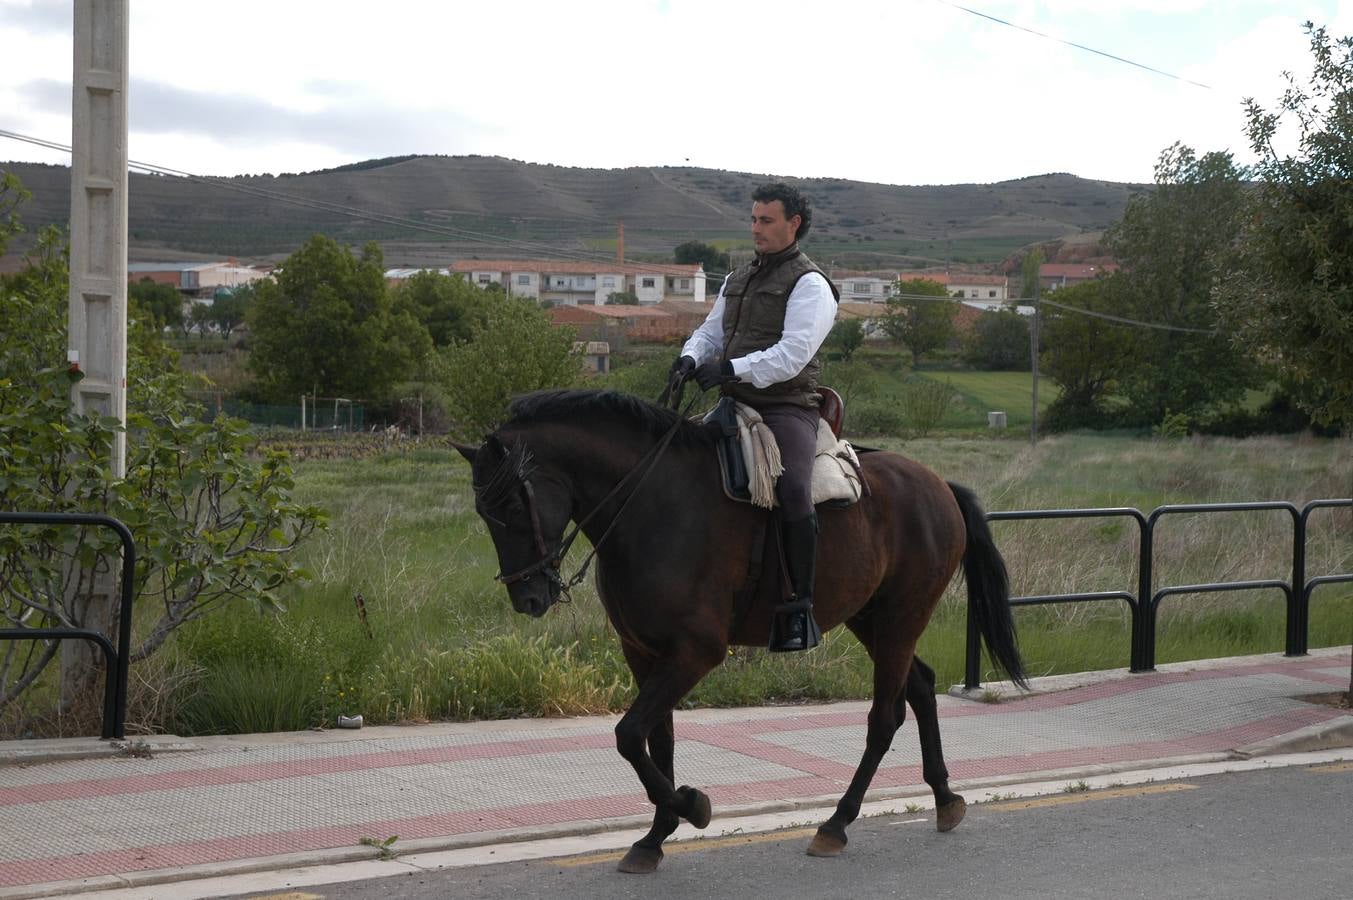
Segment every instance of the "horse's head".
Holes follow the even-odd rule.
[[[456,448],[471,464],[476,511],[485,522],[495,546],[500,567],[497,579],[505,583],[515,611],[539,617],[559,599],[563,584],[558,571],[561,538],[571,515],[571,499],[563,484],[538,468],[524,441],[518,437],[510,446],[493,434],[477,449],[456,444]]]

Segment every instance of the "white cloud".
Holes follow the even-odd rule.
[[[495,4],[334,1],[322,4],[252,0],[225,3],[138,0],[132,3],[132,158],[214,174],[312,169],[368,157],[417,153],[481,153],[578,166],[693,165],[803,176],[833,176],[899,183],[985,182],[1056,170],[1112,180],[1148,181],[1158,152],[1177,139],[1203,150],[1244,147],[1242,94],[1270,104],[1281,89],[1280,70],[1308,68],[1300,21],[1328,22],[1336,35],[1353,31],[1353,3],[1263,0],[984,0],[965,4],[1002,18],[1213,86],[1207,90],[985,20],[934,1],[837,0],[830,4],[785,0],[773,7],[708,0],[578,0],[499,0]],[[69,113],[59,101],[71,78],[70,0],[0,1],[0,127],[69,141]],[[0,157],[52,158],[26,146],[5,141]]]

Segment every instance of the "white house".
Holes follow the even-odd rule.
[[[706,300],[706,276],[700,264],[683,265],[606,262],[596,263],[548,260],[459,260],[450,267],[451,273],[464,275],[471,283],[484,287],[493,284],[502,285],[508,293],[563,305],[605,305],[612,294],[632,291],[643,305],[654,304],[667,300],[692,300],[702,303]]]
[[[841,302],[884,303],[895,291],[896,277],[894,273],[840,271],[831,272],[831,279],[839,291]]]

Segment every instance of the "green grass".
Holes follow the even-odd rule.
[[[302,551],[302,562],[317,575],[312,585],[288,593],[285,615],[267,618],[240,607],[185,629],[166,654],[133,678],[140,684],[163,678],[169,689],[133,692],[134,705],[157,697],[154,709],[135,708],[131,720],[184,733],[285,729],[331,724],[337,715],[362,713],[369,723],[595,713],[623,708],[633,696],[634,685],[590,584],[575,590],[575,601],[537,620],[513,614],[503,589],[491,579],[497,568],[487,532],[472,510],[467,466],[449,449],[426,448],[358,459],[312,459],[298,464],[298,489],[303,499],[329,507],[334,526]],[[1130,505],[1146,511],[1161,503],[1280,498],[1295,501],[1346,495],[1353,471],[1348,442],[1290,439],[1164,441],[1060,435],[1031,448],[1025,442],[972,437],[873,441],[906,452],[949,478],[974,487],[988,509]],[[1128,521],[1083,520],[994,524],[1017,595],[1097,590],[1135,590],[1137,529]],[[687,705],[735,705],[868,697],[872,672],[865,652],[848,632],[838,629],[817,651],[786,657],[738,647],[685,701]],[[1166,519],[1156,543],[1157,585],[1284,577],[1290,565],[1290,523],[1275,513],[1241,513]],[[1285,611],[1278,592],[1171,597],[1162,604],[1157,662],[1282,650]],[[1018,609],[1016,615],[1026,662],[1034,675],[1127,666],[1130,628],[1123,603],[1101,603]],[[963,678],[964,594],[960,583],[948,591],[921,642],[920,651],[946,686]],[[1353,515],[1330,511],[1313,516],[1307,571],[1312,575],[1353,569]],[[1347,644],[1353,599],[1349,586],[1321,587],[1312,603],[1310,646]],[[358,616],[357,595],[366,609],[365,625]]]
[[[941,425],[946,428],[980,428],[987,427],[987,411],[1004,411],[1007,415],[1007,427],[1029,427],[1032,416],[1032,375],[1026,372],[928,371],[922,370],[916,374],[922,378],[952,385],[958,397],[958,402],[953,403]],[[1050,378],[1041,377],[1039,383],[1039,410],[1044,411],[1059,394],[1059,388]]]

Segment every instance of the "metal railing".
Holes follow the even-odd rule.
[[[128,528],[118,520],[105,515],[70,513],[24,513],[0,512],[0,525],[21,524],[106,527],[115,531],[121,540],[123,551],[121,574],[121,600],[116,649],[106,636],[97,631],[75,628],[0,628],[0,640],[24,640],[79,639],[91,641],[101,649],[106,663],[102,739],[124,739],[125,732],[128,674],[136,553],[133,538]]]
[[[1353,499],[1313,500],[1300,509],[1286,501],[1163,505],[1146,515],[1134,508],[1065,509],[988,512],[988,521],[1130,517],[1140,528],[1137,591],[1111,591],[1014,597],[1009,601],[1012,607],[1062,603],[1120,600],[1127,604],[1131,615],[1130,671],[1137,672],[1154,671],[1158,609],[1165,597],[1188,594],[1263,589],[1282,590],[1286,603],[1285,655],[1298,656],[1308,653],[1309,603],[1314,588],[1328,584],[1353,582],[1353,572],[1306,578],[1306,542],[1310,515],[1317,509],[1353,507]],[[1266,510],[1281,510],[1290,514],[1293,524],[1291,580],[1273,579],[1221,582],[1154,587],[1154,540],[1157,523],[1166,515]],[[979,633],[970,603],[967,615],[967,640],[965,660],[965,689],[980,687],[981,650]]]

